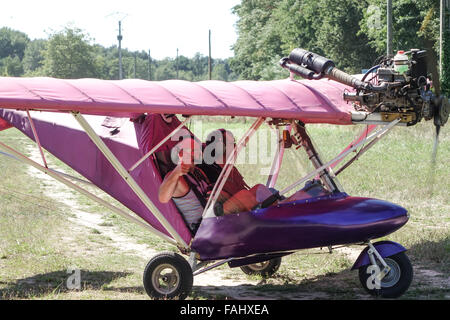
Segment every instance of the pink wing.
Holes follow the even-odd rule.
[[[267,81],[239,81],[233,82],[213,81],[191,82],[179,80],[149,81],[132,79],[124,80],[112,80],[84,79],[70,80],[40,77],[32,78],[20,78],[0,77],[0,108],[10,109],[51,111],[56,112],[78,111],[84,114],[101,115],[120,117],[134,117],[143,113],[170,113],[192,115],[206,115],[268,117],[300,120],[305,123],[352,124],[350,112],[354,108],[342,99],[343,92],[347,87],[330,80],[308,81],[281,80]]]

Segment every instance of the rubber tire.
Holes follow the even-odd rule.
[[[412,281],[413,275],[413,269],[410,260],[404,252],[400,252],[392,256],[384,258],[386,262],[393,260],[398,266],[400,270],[400,277],[396,283],[389,287],[383,287],[383,279],[381,282],[381,289],[369,289],[367,286],[367,280],[369,277],[371,275],[366,272],[370,264],[359,268],[359,278],[362,285],[365,290],[370,294],[374,296],[378,296],[384,298],[395,298],[399,297],[405,293],[409,287]]]
[[[253,264],[242,266],[240,268],[245,274],[250,275],[257,275],[261,276],[265,278],[268,278],[274,275],[278,270],[281,264],[282,259],[280,256],[279,258],[275,258],[270,260],[268,260],[268,264],[262,269],[258,269],[252,268]]]
[[[175,299],[184,300],[191,292],[193,284],[193,274],[190,264],[180,255],[173,252],[162,252],[151,259],[148,263],[144,271],[143,278],[144,289],[151,299]],[[152,275],[156,268],[157,268],[164,264],[170,265],[179,275],[178,285],[173,291],[168,294],[164,294],[158,291],[154,286],[152,280]]]

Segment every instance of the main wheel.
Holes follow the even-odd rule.
[[[374,282],[373,266],[371,265],[364,266],[359,269],[359,279],[364,289],[370,294],[376,296],[380,296],[384,298],[396,298],[402,295],[409,287],[412,281],[413,275],[413,269],[410,260],[404,252],[401,252],[397,254],[383,259],[390,268],[389,273],[382,279],[378,285]],[[381,271],[383,267],[379,261],[377,262],[379,268]]]
[[[172,252],[163,252],[153,257],[146,266],[143,277],[143,282],[146,292],[151,298],[158,299],[184,299],[188,296],[192,289],[193,281],[193,272],[188,262],[183,257],[176,253]]]
[[[266,278],[271,276],[276,273],[279,268],[281,264],[281,256],[280,258],[276,258],[258,263],[247,265],[240,267],[240,268],[245,274],[252,275],[259,275]]]

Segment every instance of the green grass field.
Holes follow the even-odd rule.
[[[89,228],[73,224],[73,209],[62,202],[57,204],[49,195],[44,182],[32,178],[26,166],[0,154],[0,299],[148,299],[142,287],[142,272],[149,257],[144,257],[117,249],[113,244],[114,240],[104,230],[114,227],[121,234],[139,244],[147,244],[155,250],[177,250],[155,236],[103,208],[84,196],[73,194],[81,210],[103,216],[100,228]],[[345,191],[351,195],[378,198],[404,206],[410,212],[410,221],[404,227],[386,238],[400,243],[409,249],[408,254],[414,265],[439,274],[436,281],[428,281],[426,276],[419,273],[403,299],[449,299],[448,288],[440,284],[439,279],[448,279],[450,274],[450,206],[449,183],[450,135],[446,126],[441,132],[439,149],[434,175],[431,170],[431,157],[434,130],[430,123],[421,123],[411,128],[396,128],[338,177]],[[349,270],[354,261],[339,253],[329,255],[326,250],[307,250],[286,257],[277,275],[272,279],[261,281],[252,292],[270,298],[301,298],[298,294],[310,293],[312,298],[335,299],[349,299],[366,298],[355,273]],[[340,152],[362,130],[361,126],[310,125],[308,130],[326,162]],[[281,189],[301,177],[310,168],[301,150],[286,150],[277,188]],[[0,133],[0,141],[17,148],[26,154],[34,144],[14,128]],[[267,177],[261,175],[267,167],[266,162],[253,164],[239,164],[239,169],[249,184],[265,183]],[[216,128],[228,128],[236,133],[237,138],[250,123],[203,119],[201,131],[205,134]],[[81,290],[69,290],[66,285],[68,270],[73,266],[80,268],[83,276]],[[227,297],[220,293],[214,294],[194,285],[192,299],[210,299]],[[246,278],[240,270],[221,266],[224,279]],[[57,160],[47,155],[52,165],[69,170]]]

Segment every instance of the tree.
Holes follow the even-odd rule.
[[[170,79],[174,79],[176,78],[176,74],[175,59],[167,58],[164,59],[156,62],[155,65],[156,69],[154,71],[154,79],[158,81],[166,80]]]
[[[243,0],[241,4],[234,7],[233,11],[239,18],[237,24],[238,38],[234,46],[235,57],[231,61],[232,70],[245,79],[273,79],[287,76],[286,72],[280,69],[277,62],[281,57],[287,56],[292,49],[300,47],[332,59],[339,68],[351,73],[360,73],[362,69],[370,67],[377,57],[386,53],[386,0],[342,0],[338,2],[331,0],[283,0],[267,1]],[[434,12],[426,32],[420,32],[422,24],[429,11],[438,4],[438,0],[396,0],[393,7],[394,19],[394,48],[400,49],[423,48],[425,35],[436,43],[438,21]]]
[[[26,75],[35,75],[43,72],[41,69],[43,66],[44,58],[43,51],[45,50],[47,41],[42,39],[32,40],[34,41],[29,42],[24,52],[24,56],[22,62],[24,71]]]
[[[97,44],[91,44],[92,40],[84,32],[77,28],[68,26],[61,31],[50,34],[48,39],[40,39],[29,41],[26,34],[6,28],[0,29],[0,75],[13,76],[47,76],[63,78],[70,78],[93,77],[103,79],[118,80],[118,49],[116,45],[106,48]],[[197,52],[193,58],[180,55],[177,62],[173,57],[160,60],[152,60],[151,71],[151,80],[164,80],[177,78],[176,71],[178,64],[178,79],[197,81],[208,79],[208,57]],[[149,57],[147,51],[131,51],[122,48],[124,78],[130,78],[149,79]],[[238,77],[231,71],[228,59],[214,59],[213,64],[213,73],[214,79],[225,80],[229,79],[234,80]]]
[[[235,55],[231,63],[233,71],[240,73],[243,78],[252,79],[270,79],[286,77],[288,73],[281,69],[278,63],[283,56],[287,56],[292,49],[299,47],[333,59],[338,67],[350,72],[360,72],[363,67],[367,67],[376,57],[367,44],[369,38],[364,34],[357,34],[360,28],[359,24],[366,1],[348,0],[341,0],[337,6],[334,0],[293,0],[259,1],[244,0],[241,5],[235,7],[234,12],[240,17],[237,24],[239,37],[234,47]]]
[[[235,55],[231,62],[231,66],[234,72],[239,73],[243,79],[257,79],[261,78],[261,72],[268,66],[273,65],[273,58],[282,54],[278,25],[272,18],[272,14],[282,0],[262,0],[258,1],[250,0],[243,0],[240,5],[234,6],[233,11],[239,18],[237,25],[237,29],[239,37],[233,47]]]
[[[370,67],[378,55],[368,44],[369,39],[365,34],[360,32],[360,27],[359,22],[363,17],[363,12],[367,7],[367,1],[363,0],[341,0],[336,7],[334,0],[321,0],[317,2],[320,7],[320,19],[315,32],[316,46],[321,49],[324,55],[334,61],[337,67],[350,73],[361,73],[362,69]]]
[[[48,76],[60,78],[74,78],[97,77],[98,73],[95,61],[95,49],[89,42],[91,41],[88,35],[83,34],[81,29],[66,27],[62,31],[54,33],[50,38],[44,51],[44,68],[45,72]]]
[[[11,57],[17,56],[21,61],[24,55],[25,49],[29,41],[30,41],[28,37],[25,33],[18,31],[6,27],[0,28],[0,59],[10,56]]]
[[[412,48],[424,48],[423,38],[419,33],[422,24],[428,12],[438,1],[434,0],[412,1],[414,0],[397,0],[393,2],[392,12],[393,18],[393,45],[394,51],[399,50],[408,50]],[[387,22],[386,20],[387,8],[385,0],[367,0],[367,9],[363,11],[363,18],[360,23],[361,29],[361,33],[365,33],[369,39],[369,45],[380,55],[386,55],[386,42]],[[380,24],[374,26],[375,15],[382,19]],[[434,26],[433,37],[438,40],[438,30]],[[436,25],[438,28],[438,20]]]
[[[443,94],[450,98],[450,23],[449,8],[445,8],[445,22],[445,26],[443,32],[442,65],[441,89]]]
[[[21,76],[24,72],[21,59],[23,58],[25,49],[29,41],[30,41],[27,35],[19,31],[13,30],[6,27],[0,28],[0,74],[4,76]]]
[[[436,59],[436,65],[438,64],[439,54],[440,54],[439,41],[440,36],[439,32],[440,26],[440,3],[437,1],[426,0],[431,3],[429,7],[425,7],[427,10],[418,33],[425,44],[426,48],[433,46],[435,51],[432,57]],[[442,68],[441,72],[442,76],[440,79],[441,94],[450,97],[450,64],[449,60],[450,48],[450,34],[448,10],[444,5],[443,37],[442,50]],[[435,70],[435,72],[439,72],[439,67]]]
[[[14,55],[13,57],[9,56],[4,58],[0,60],[1,70],[1,75],[4,76],[10,76],[17,77],[22,75],[23,73],[23,69],[22,64],[18,56]]]
[[[229,59],[215,59],[213,60],[212,71],[212,80],[230,81],[234,81],[237,80],[237,76],[231,70],[229,62]]]

